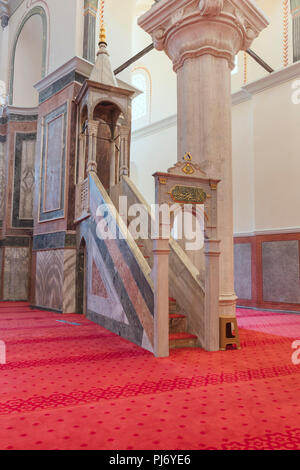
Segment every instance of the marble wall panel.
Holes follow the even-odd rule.
[[[14,182],[13,183],[14,190],[13,195],[13,203],[12,226],[18,228],[28,228],[33,226],[33,204],[35,175],[35,159],[36,137],[36,133],[16,133],[15,144]]]
[[[250,300],[252,297],[252,247],[250,243],[243,243],[239,244],[234,244],[234,259],[235,281],[235,292],[239,299],[245,299]]]
[[[63,309],[63,291],[64,269],[64,250],[53,250],[47,251],[37,252],[36,261],[36,305],[62,311]]]
[[[289,241],[275,241],[262,243],[262,260],[263,282],[263,301],[279,302],[286,303],[300,303],[300,281],[299,258],[299,240],[291,240]]]
[[[68,250],[64,250],[64,274],[63,287],[63,313],[75,313],[76,309],[76,250],[70,249],[66,249]]]
[[[18,301],[24,301],[28,300],[29,290],[29,280],[30,258],[29,248],[14,248],[6,247],[4,253],[3,289],[3,300]]]
[[[4,207],[5,187],[5,162],[6,142],[1,140],[0,141],[0,221],[2,221],[4,217]]]
[[[47,124],[47,151],[45,165],[45,176],[44,199],[44,211],[47,212],[54,211],[60,209],[61,198],[60,189],[60,185],[62,174],[62,153],[64,116],[60,115]]]
[[[33,204],[34,184],[35,180],[34,176],[35,166],[35,159],[36,141],[23,141],[22,148],[21,176],[20,187],[19,218],[33,220]]]
[[[40,221],[53,220],[64,216],[65,183],[66,145],[67,115],[67,103],[49,114],[45,117],[44,124],[42,151],[42,174],[40,192],[40,213],[39,217]]]

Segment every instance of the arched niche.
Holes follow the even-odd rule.
[[[38,95],[33,86],[45,76],[46,71],[47,53],[47,18],[45,10],[42,7],[38,6],[28,12],[22,21],[16,34],[12,48],[11,57],[9,92],[9,104],[19,107],[34,107],[38,105]]]
[[[117,128],[118,122],[122,121],[122,117],[123,115],[121,109],[114,103],[110,101],[102,101],[95,106],[93,113],[93,121],[99,122],[97,139],[96,152],[97,170],[99,178],[105,188],[108,192],[116,183],[117,179],[116,179],[118,171],[118,146],[116,142],[118,138]]]

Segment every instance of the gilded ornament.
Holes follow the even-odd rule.
[[[202,188],[177,185],[171,190],[170,194],[173,201],[179,203],[200,204],[204,204],[207,199],[207,195]]]

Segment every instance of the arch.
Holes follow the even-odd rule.
[[[205,275],[205,262],[204,253],[205,231],[205,220],[207,217],[205,213],[204,205],[197,205],[197,207],[188,205],[184,205],[183,210],[183,214],[180,210],[178,214],[175,213],[171,232],[172,236],[185,252],[191,261],[198,270],[200,278],[204,283]]]
[[[104,99],[102,96],[102,98],[95,102],[92,107],[90,111],[90,118],[93,119],[95,118],[95,112],[96,108],[100,106],[105,103],[108,103],[115,106],[115,107],[119,109],[120,114],[122,113],[126,122],[126,125],[128,120],[127,117],[127,112],[120,103],[116,102],[112,97],[109,97],[109,99]]]
[[[48,27],[47,14],[42,6],[36,6],[28,12],[22,20],[17,31],[13,44],[12,48],[10,64],[10,69],[9,92],[9,104],[12,105],[13,104],[14,84],[14,77],[15,65],[16,51],[19,39],[23,29],[28,20],[34,16],[38,14],[41,18],[42,24],[42,37],[43,41],[42,48],[42,63],[41,78],[44,78],[46,73],[47,61],[48,35]]]

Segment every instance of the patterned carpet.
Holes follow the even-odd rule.
[[[5,341],[7,350],[7,363],[0,366],[0,449],[153,449],[180,450],[211,449],[300,449],[300,365],[294,365],[291,359],[293,351],[291,345],[294,339],[300,339],[300,315],[274,314],[243,309],[238,311],[242,349],[216,353],[207,353],[200,349],[172,350],[169,358],[157,360],[149,353],[77,315],[63,315],[30,309],[26,303],[0,303],[0,340]]]

